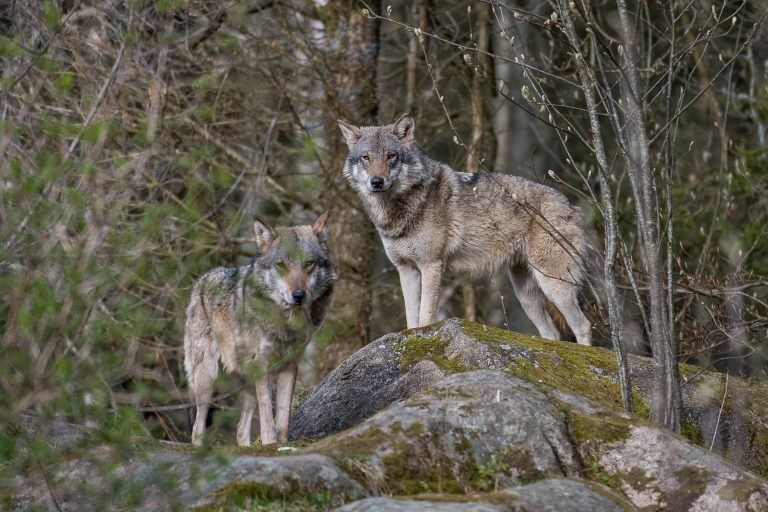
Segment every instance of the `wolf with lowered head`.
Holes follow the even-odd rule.
[[[203,275],[194,286],[187,312],[184,341],[184,363],[192,398],[196,406],[196,416],[191,436],[193,444],[200,445],[205,429],[207,415],[220,362],[226,371],[255,380],[256,399],[249,390],[244,392],[243,407],[237,429],[237,444],[244,447],[250,444],[252,418],[258,403],[261,443],[287,442],[289,415],[296,380],[298,363],[314,331],[323,319],[333,291],[335,276],[323,230],[330,212],[325,212],[310,226],[276,228],[258,217],[253,221],[258,253],[249,265],[231,268],[216,268]],[[277,388],[274,415],[272,401],[272,379],[275,375]]]
[[[499,172],[471,173],[458,172],[426,155],[415,143],[413,118],[405,113],[393,125],[360,127],[339,120],[339,125],[349,149],[343,173],[360,196],[369,216],[379,232],[388,257],[398,269],[405,305],[408,328],[426,325],[434,321],[442,275],[446,271],[476,275],[488,274],[503,266],[509,267],[515,292],[525,312],[543,338],[562,339],[572,333],[580,344],[591,345],[591,325],[580,308],[578,298],[584,275],[584,258],[587,242],[580,215],[562,194],[550,187]]]

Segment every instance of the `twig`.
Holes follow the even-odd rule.
[[[183,410],[195,407],[195,403],[191,402],[186,402],[186,403],[166,405],[164,406],[140,407],[136,407],[135,410],[140,413],[151,412],[162,412],[178,410]],[[225,393],[212,398],[209,403],[218,402],[227,399],[245,389],[245,386],[242,386],[231,392]],[[114,409],[111,409],[110,412],[118,412]]]
[[[730,374],[726,373],[725,380],[725,384],[723,396],[718,416],[709,450],[711,452],[713,448],[717,433],[721,417],[723,410],[728,388],[729,375]]]
[[[118,70],[122,62],[126,47],[127,41],[124,39],[111,70],[100,90],[99,93],[78,134],[69,146],[63,160],[65,163],[79,143],[82,135],[93,119],[99,108],[102,102],[105,98],[116,76]]]
[[[53,491],[53,487],[51,483],[50,478],[39,459],[35,458],[35,462],[42,475],[45,482],[48,493],[51,500],[56,509],[61,512],[62,509],[57,500]]]

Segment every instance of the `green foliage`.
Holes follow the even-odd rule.
[[[491,453],[486,464],[478,464],[477,469],[478,476],[476,483],[477,488],[483,491],[497,491],[499,478],[509,470],[509,466],[503,459],[500,453]]]

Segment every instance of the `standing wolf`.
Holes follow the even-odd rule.
[[[313,225],[274,229],[267,221],[257,218],[254,223],[258,254],[250,265],[233,268],[216,268],[203,275],[194,286],[187,312],[184,343],[185,357],[184,365],[197,412],[192,434],[192,443],[200,445],[220,360],[227,372],[235,372],[255,379],[262,444],[287,441],[289,414],[297,373],[297,364],[313,331],[321,323],[332,294],[335,277],[323,232],[329,212],[324,212]],[[237,432],[237,443],[242,446],[250,445],[251,422],[256,406],[253,394],[246,390]],[[277,371],[276,418],[273,416],[271,384],[272,371]]]
[[[515,291],[525,312],[544,338],[559,339],[571,330],[580,344],[591,345],[591,326],[578,305],[578,295],[584,274],[583,261],[587,243],[580,216],[563,195],[549,187],[520,178],[499,173],[462,173],[430,158],[416,146],[414,135],[414,120],[405,113],[394,124],[376,127],[359,127],[338,120],[349,150],[343,173],[359,195],[380,235],[388,257],[398,269],[404,297],[408,327],[424,326],[434,321],[441,277],[444,271],[487,274],[504,265],[509,265]]]

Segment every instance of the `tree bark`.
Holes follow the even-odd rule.
[[[417,86],[418,68],[421,62],[421,56],[423,52],[428,50],[429,38],[425,39],[423,43],[424,49],[422,49],[417,36],[411,35],[409,43],[409,47],[406,65],[406,95],[404,109],[414,115],[417,115],[416,92]],[[414,7],[413,5],[414,23],[422,32],[427,32],[431,31],[429,19],[431,4],[431,0],[419,0]]]
[[[633,411],[633,402],[631,392],[631,382],[628,361],[621,339],[622,327],[622,313],[618,290],[616,285],[615,268],[618,246],[618,229],[611,183],[610,169],[602,137],[598,114],[598,104],[595,93],[595,82],[583,58],[579,52],[577,59],[578,72],[588,111],[595,155],[598,164],[601,199],[601,206],[605,224],[605,252],[604,275],[608,308],[608,314],[611,333],[611,339],[617,361],[620,390],[625,408],[629,411]],[[580,45],[567,0],[558,0],[567,38],[575,51],[579,51]]]
[[[364,18],[356,3],[343,0],[337,0],[326,5],[325,31],[337,37],[338,53],[332,55],[333,79],[326,84],[325,96],[334,108],[324,109],[326,141],[328,156],[329,180],[334,184],[325,195],[324,202],[328,206],[333,206],[330,234],[337,260],[338,274],[335,301],[339,324],[349,327],[350,331],[336,334],[336,339],[353,346],[362,346],[369,342],[372,296],[371,276],[375,239],[375,232],[356,195],[344,181],[342,172],[347,150],[337,127],[336,118],[344,118],[359,124],[376,124],[379,110],[377,91],[377,76],[380,24],[378,20]],[[367,4],[376,12],[380,12],[381,2]]]
[[[486,130],[486,112],[483,101],[483,76],[489,69],[488,59],[486,55],[490,46],[490,5],[482,2],[479,7],[477,22],[477,39],[475,44],[478,51],[475,54],[471,71],[472,77],[470,94],[471,100],[471,135],[466,165],[466,171],[475,173],[481,171],[481,161],[483,136]],[[464,277],[462,283],[462,297],[464,304],[464,317],[471,321],[477,321],[477,309],[474,285],[469,277]]]
[[[645,123],[639,79],[636,64],[635,34],[627,9],[625,0],[618,0],[618,10],[623,32],[624,52],[624,77],[628,91],[626,113],[628,140],[632,142],[625,162],[633,187],[635,208],[642,240],[643,253],[649,285],[650,321],[651,330],[649,334],[654,360],[657,390],[652,409],[652,419],[679,433],[682,401],[677,364],[677,353],[676,340],[670,338],[664,286],[664,278],[660,255],[659,227],[657,221],[659,212],[652,169],[650,163],[650,152]]]

